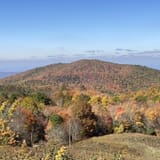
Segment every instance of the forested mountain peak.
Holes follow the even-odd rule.
[[[47,66],[34,69],[3,79],[0,82],[0,84],[7,84],[20,85],[22,86],[51,91],[55,90],[60,87],[63,83],[73,89],[79,89],[94,90],[99,92],[108,93],[124,92],[137,90],[160,85],[160,71],[143,66],[135,65],[117,64],[109,62],[106,62],[98,60],[90,60],[84,59],[86,60],[81,60],[70,63],[62,64],[64,63],[52,64]]]

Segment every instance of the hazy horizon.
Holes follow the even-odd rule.
[[[69,63],[80,60],[85,59],[94,59],[110,62],[121,64],[125,64],[138,65],[145,66],[151,68],[160,70],[159,59],[158,59],[155,57],[151,59],[151,57],[146,57],[145,61],[144,62],[144,57],[138,56],[140,57],[130,57],[126,56],[116,57],[109,57],[93,56],[85,55],[87,56],[78,57],[74,56],[66,57],[55,57],[44,59],[32,59],[14,60],[6,60],[0,61],[1,66],[0,71],[1,72],[10,72],[12,75],[12,72],[18,73],[39,67],[45,66],[50,64],[63,63]]]
[[[6,0],[0,2],[0,53],[0,72],[19,72],[33,68],[53,63],[65,62],[69,62],[81,59],[98,59],[118,63],[143,65],[154,68],[160,69],[160,49],[159,45],[160,39],[160,34],[159,30],[160,26],[160,12],[159,7],[160,3],[156,0],[136,0],[132,1],[126,0],[114,0],[110,1],[102,0],[54,0],[33,0],[22,1],[20,0]]]

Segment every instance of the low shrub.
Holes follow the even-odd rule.
[[[49,118],[49,119],[51,122],[53,126],[55,126],[59,125],[63,122],[63,118],[59,115],[57,114],[53,114],[55,115],[51,115]]]

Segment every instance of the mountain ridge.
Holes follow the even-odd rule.
[[[83,59],[83,60],[76,61],[71,63],[64,63],[52,64],[42,67],[37,68],[18,74],[14,76],[8,77],[0,80],[0,84],[5,84],[20,85],[26,87],[31,87],[37,89],[48,90],[53,91],[58,89],[61,85],[65,84],[73,89],[79,89],[94,90],[99,92],[108,93],[114,93],[134,91],[134,90],[143,89],[154,86],[160,86],[160,71],[158,70],[138,65],[119,64],[115,63],[102,61],[94,59],[94,60]]]

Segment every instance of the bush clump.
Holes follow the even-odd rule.
[[[63,118],[59,115],[58,114],[54,114],[50,116],[49,119],[51,122],[53,126],[55,126],[59,125],[63,122]]]

